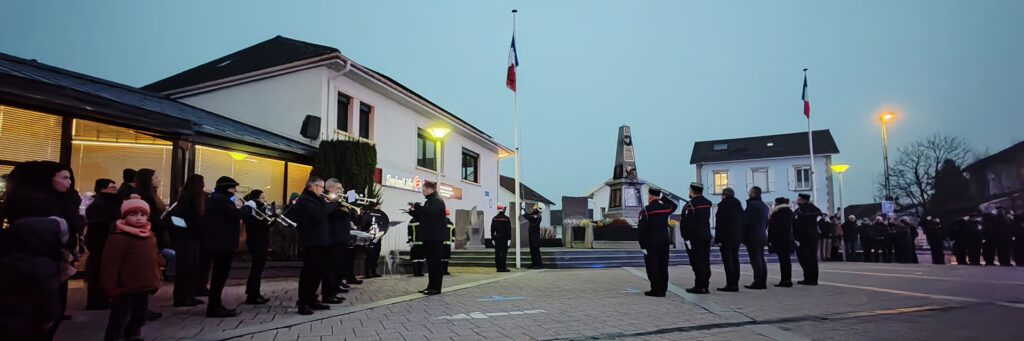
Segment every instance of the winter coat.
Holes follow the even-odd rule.
[[[185,196],[180,198],[168,214],[183,219],[186,225],[185,228],[174,226],[169,227],[177,238],[183,238],[198,239],[202,237],[202,228],[203,218],[196,206],[195,199],[191,196]]]
[[[795,240],[801,243],[816,243],[818,239],[818,219],[820,219],[821,211],[813,203],[807,203],[798,207],[794,212],[793,232]]]
[[[769,207],[760,199],[748,199],[746,208],[744,212],[743,225],[742,231],[744,244],[751,248],[763,248],[767,242],[766,228],[767,230],[770,211]]]
[[[330,245],[329,225],[328,218],[329,210],[337,210],[327,203],[324,198],[307,189],[299,197],[288,211],[287,218],[295,223],[299,239],[301,246],[326,246]]]
[[[351,213],[338,209],[332,204],[328,203],[326,207],[329,209],[328,218],[328,233],[331,245],[344,246],[348,244],[351,233],[353,223],[353,218]]]
[[[60,320],[64,313],[59,299],[63,268],[69,266],[61,260],[62,238],[67,238],[69,234],[68,227],[56,219],[37,217],[30,217],[13,222],[9,229],[0,231],[0,235],[11,247],[0,251],[0,334],[7,340],[29,339],[44,334],[46,325]]]
[[[718,205],[718,209],[716,213],[716,224],[715,243],[725,247],[734,248],[738,248],[742,240],[743,209],[739,200],[734,197],[724,196]]]
[[[112,299],[124,294],[145,293],[154,293],[160,288],[161,280],[159,257],[155,236],[141,237],[115,230],[109,237],[104,249],[101,267],[100,281],[106,293]]]
[[[64,248],[70,251],[76,251],[78,244],[78,237],[83,233],[87,223],[85,219],[79,212],[81,201],[77,191],[72,189],[62,194],[49,188],[41,189],[19,186],[8,191],[4,207],[6,220],[12,224],[21,218],[38,217],[61,217],[67,224],[70,235],[65,243]]]
[[[670,216],[674,213],[677,208],[677,204],[673,200],[663,198],[652,202],[646,206],[639,216],[638,231],[638,241],[642,249],[661,247],[672,243],[672,237],[669,224]]]
[[[94,201],[86,208],[86,218],[88,222],[88,228],[85,238],[86,247],[92,252],[98,252],[102,249],[106,242],[114,223],[120,218],[120,210],[123,200],[115,193],[99,193],[94,196]]]
[[[510,218],[503,212],[499,212],[492,220],[491,225],[491,240],[496,242],[506,242],[511,239],[512,227]]]
[[[250,251],[257,250],[261,250],[266,251],[269,247],[270,240],[269,235],[270,225],[269,220],[266,216],[266,205],[252,201],[243,206],[242,219],[245,225],[246,237],[246,246]],[[256,217],[262,212],[264,219]]]
[[[120,187],[118,191],[118,196],[120,196],[122,200],[128,200],[132,194],[136,194],[136,190],[134,186],[130,183],[124,182]]]
[[[214,191],[207,199],[205,209],[205,215],[202,219],[201,227],[203,236],[202,241],[202,245],[211,251],[236,251],[239,245],[242,210],[237,208],[232,198],[235,195],[226,191]]]
[[[692,242],[707,243],[711,243],[710,220],[710,215],[712,203],[703,196],[695,197],[683,207],[683,213],[680,224],[682,229],[680,231],[683,238]]]
[[[773,208],[768,224],[768,240],[772,249],[777,253],[783,251],[787,252],[791,251],[794,244],[794,235],[793,230],[794,214],[788,205],[778,205]]]
[[[817,223],[818,227],[819,238],[824,239],[831,239],[836,232],[835,226],[829,219],[825,218],[821,218]]]
[[[855,242],[859,237],[859,233],[857,224],[853,221],[847,221],[841,225],[843,233],[843,238],[845,242],[850,243]]]
[[[450,239],[449,232],[446,225],[445,208],[445,203],[436,192],[428,196],[422,205],[416,205],[414,209],[417,219],[420,223],[419,230],[419,239],[426,242],[442,242]]]

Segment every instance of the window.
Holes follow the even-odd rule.
[[[479,155],[476,153],[466,149],[463,149],[462,154],[462,179],[469,182],[478,183]]]
[[[437,163],[437,152],[435,146],[435,139],[422,129],[418,129],[417,142],[417,166],[431,170],[438,170]]]
[[[811,190],[811,172],[809,167],[803,166],[794,167],[795,171],[795,190]]]
[[[311,166],[296,163],[288,162],[287,167],[287,186],[286,193],[289,197],[285,199],[290,199],[291,194],[301,194],[305,188],[306,183],[312,170]],[[270,198],[270,200],[276,200],[276,198]]]
[[[170,190],[172,154],[172,146],[170,141],[158,139],[134,130],[82,120],[73,120],[71,158],[71,166],[75,172],[77,188],[83,193],[93,191],[93,185],[97,179],[106,178],[113,180],[120,184],[122,180],[122,171],[126,168],[138,169],[147,168],[155,170],[161,181],[158,185],[158,196],[166,203],[170,202]]]
[[[729,175],[728,171],[714,171],[713,174],[714,185],[713,194],[720,194],[725,188],[729,187]]]
[[[337,106],[337,124],[336,128],[341,131],[348,132],[349,130],[350,115],[351,97],[347,95],[342,93],[338,93]]]
[[[609,208],[618,208],[622,206],[622,188],[612,188],[610,194],[610,199]]]
[[[0,147],[0,163],[10,166],[21,162],[37,160],[59,161],[61,150],[62,117],[58,116],[0,105]]]
[[[764,192],[768,192],[771,190],[769,186],[769,176],[767,168],[761,168],[759,169],[753,169],[751,173],[752,173],[752,186],[756,186],[760,188]]]
[[[373,107],[369,105],[364,103],[360,103],[359,110],[359,136],[366,139],[371,139],[371,132],[373,112]]]
[[[215,186],[217,179],[222,176],[230,176],[239,183],[238,190],[240,195],[244,195],[254,189],[259,189],[266,193],[269,201],[281,203],[284,197],[285,171],[285,162],[277,160],[254,156],[239,152],[216,149],[203,146],[196,146],[195,173],[203,175],[207,190],[212,190]]]

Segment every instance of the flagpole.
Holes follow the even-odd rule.
[[[521,232],[520,234],[521,224],[520,220],[522,209],[520,186],[520,119],[518,95],[518,87],[517,85],[514,91],[515,125],[515,143],[514,147],[515,151],[515,212],[514,218],[515,226],[516,254],[516,268],[521,270]],[[516,34],[516,17],[517,9],[512,9],[513,19],[513,41]],[[518,71],[516,77],[516,83],[518,83]]]
[[[810,115],[806,115],[807,121],[808,132],[810,165],[810,170],[811,194],[813,203],[818,204],[817,197],[815,182],[815,167],[814,152],[813,141],[812,128],[811,124]],[[805,83],[806,81],[806,73],[808,69],[804,68],[803,70],[805,75]]]

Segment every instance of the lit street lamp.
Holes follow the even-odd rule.
[[[844,206],[843,194],[844,186],[843,175],[847,170],[850,166],[846,164],[835,164],[831,166],[832,171],[838,174],[840,183],[839,196],[840,197],[839,204],[839,216],[845,221]]]
[[[895,118],[895,114],[891,112],[885,112],[880,115],[883,146],[884,179],[885,200],[890,201],[893,199],[890,186],[890,174],[888,160],[887,128],[887,124]]]
[[[442,145],[441,143],[445,136],[449,133],[450,129],[442,126],[437,126],[426,129],[435,139],[435,151],[438,156],[438,160],[436,165],[437,171],[437,181],[436,185],[440,188],[442,174],[443,158],[443,152],[441,151]]]

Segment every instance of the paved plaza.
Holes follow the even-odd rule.
[[[682,290],[692,284],[693,276],[688,266],[671,266],[670,294],[665,298],[649,298],[641,293],[648,288],[642,268],[629,268],[523,271],[500,275],[483,268],[459,268],[445,281],[446,293],[431,298],[412,293],[426,286],[426,279],[398,275],[368,281],[348,294],[348,302],[308,317],[296,314],[294,305],[296,285],[294,278],[267,279],[264,292],[274,300],[267,306],[239,306],[240,317],[225,319],[204,318],[204,307],[171,308],[169,286],[153,299],[150,307],[165,314],[163,319],[145,325],[146,339],[243,340],[605,340],[620,339],[669,340],[1024,340],[1024,269],[1014,268],[854,263],[823,263],[820,286],[786,288],[695,296]],[[63,324],[58,340],[100,340],[107,312],[81,312],[83,290],[77,281],[72,292],[73,320]],[[229,307],[240,304],[244,287],[234,279],[224,294]],[[715,265],[711,286],[724,286],[724,275]],[[770,281],[777,281],[778,265],[770,264]],[[744,265],[743,285],[750,281],[749,269]],[[799,266],[795,266],[794,280],[800,278]]]

